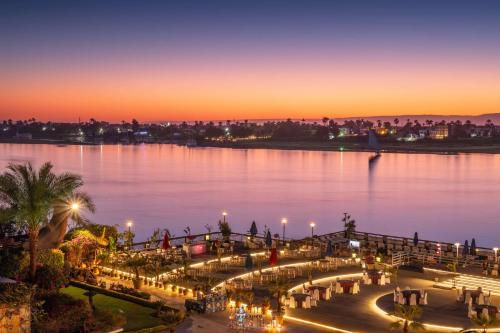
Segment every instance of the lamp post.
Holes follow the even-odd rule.
[[[459,251],[460,243],[456,242],[458,243],[453,244],[456,246],[456,252],[457,260],[458,262],[459,255]]]
[[[313,247],[314,243],[314,238],[313,240],[314,232],[315,222],[311,221],[310,223],[311,231],[311,244]]]
[[[131,242],[132,244],[132,239],[131,234],[132,236],[131,229],[131,228],[133,224],[132,220],[128,220],[127,222],[128,232],[128,240],[129,246],[130,248],[132,246]]]
[[[223,223],[226,223],[226,218],[228,214],[226,211],[223,211],[222,213],[223,219]]]
[[[281,222],[283,227],[283,246],[285,246],[285,230],[287,222],[288,222],[286,218],[282,218]]]
[[[499,248],[498,247],[494,247],[493,250],[495,255],[494,259],[495,257],[495,263],[497,263],[498,259],[498,254],[497,256]]]

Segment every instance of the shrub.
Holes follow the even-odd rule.
[[[85,326],[91,316],[91,310],[86,302],[82,300],[78,300],[68,295],[61,293],[52,292],[45,295],[42,300],[43,302],[42,308],[45,314],[46,314],[43,319],[34,321],[33,332],[58,332],[62,333],[85,332]]]
[[[37,269],[35,279],[37,286],[41,289],[45,291],[53,291],[65,286],[69,281],[63,273],[62,269],[54,268],[50,266],[43,266]]]
[[[39,250],[37,258],[37,262],[44,265],[45,266],[49,266],[55,269],[63,270],[64,266],[64,254],[61,250],[57,249],[46,249],[44,250]]]

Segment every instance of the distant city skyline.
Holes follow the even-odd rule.
[[[0,79],[0,119],[19,119],[35,117],[40,120],[69,121],[95,119],[118,122],[135,118],[142,122],[167,120],[294,119],[394,116],[403,114],[476,115],[500,112],[500,46],[497,42],[500,29],[500,3],[496,1],[404,1],[334,1],[214,1],[179,2],[99,1],[1,2],[0,7],[1,72]]]

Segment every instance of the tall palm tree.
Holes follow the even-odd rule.
[[[422,315],[422,310],[417,306],[412,306],[395,304],[395,310],[394,315],[399,318],[397,321],[390,324],[391,329],[398,329],[402,328],[404,333],[409,333],[410,329],[415,330],[425,330],[424,325],[416,320]]]
[[[66,220],[71,217],[79,221],[78,215],[70,210],[78,211],[78,202],[72,203],[68,202],[77,194],[76,190],[82,186],[83,182],[80,176],[69,173],[64,173],[57,175],[52,171],[53,165],[49,161],[36,170],[34,169],[31,163],[8,165],[7,170],[0,177],[0,221],[15,221],[17,225],[27,233],[29,241],[30,270],[30,277],[33,281],[36,271],[36,261],[40,231],[50,224],[50,218],[60,214],[67,216]],[[84,193],[78,196],[89,203],[89,208],[93,209],[90,199]],[[65,209],[60,208],[66,203]]]

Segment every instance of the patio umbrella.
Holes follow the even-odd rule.
[[[472,238],[470,249],[470,254],[472,255],[476,255],[476,243],[475,238]]]
[[[265,240],[265,244],[269,249],[272,245],[272,239],[270,231],[268,229]]]
[[[270,265],[273,266],[277,265],[278,261],[277,249],[275,248],[274,247],[271,251],[271,254],[269,260]]]
[[[414,235],[413,242],[414,246],[418,246],[419,241],[418,232],[415,232]]]
[[[464,256],[469,254],[470,251],[469,246],[468,240],[465,240],[463,247],[463,254]]]
[[[170,248],[169,237],[168,232],[166,232],[163,239],[162,247],[164,250],[168,250]]]
[[[246,270],[251,271],[253,268],[253,261],[252,257],[249,252],[246,257],[245,264],[245,266]]]
[[[251,225],[250,232],[251,236],[254,237],[256,236],[258,232],[257,228],[256,223],[254,220]]]
[[[327,246],[325,255],[328,256],[333,256],[333,245],[331,240],[329,240]]]

